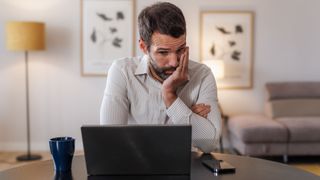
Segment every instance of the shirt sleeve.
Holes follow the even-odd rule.
[[[214,150],[215,146],[219,139],[221,132],[221,116],[218,107],[217,89],[214,77],[210,70],[206,75],[201,83],[201,87],[199,93],[199,98],[195,104],[203,103],[211,106],[211,110],[206,119],[192,112],[192,110],[178,97],[174,102],[167,110],[167,114],[170,118],[174,124],[191,124],[192,128],[192,134],[193,146],[197,147],[202,151],[206,153],[212,152]]]
[[[128,122],[129,106],[129,102],[127,96],[126,79],[122,70],[118,65],[114,62],[109,69],[107,81],[100,110],[100,123],[101,125],[106,124],[127,124]]]

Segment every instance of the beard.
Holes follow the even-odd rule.
[[[165,80],[173,74],[171,72],[170,74],[166,73],[168,71],[172,71],[173,73],[176,69],[176,67],[171,67],[173,66],[167,67],[162,67],[162,68],[157,65],[155,60],[149,55],[149,61],[153,69],[158,76],[163,80]]]

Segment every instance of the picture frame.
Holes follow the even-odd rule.
[[[254,11],[200,11],[200,62],[211,65],[211,68],[214,72],[218,70],[220,75],[217,79],[216,74],[217,87],[221,89],[247,89],[253,87],[253,76],[254,34]],[[219,63],[219,66],[215,65]]]
[[[135,14],[135,0],[80,0],[81,2],[80,8],[81,8],[81,49],[81,72],[82,76],[106,76],[110,67],[114,60],[126,57],[130,57],[135,55],[135,24],[136,19]]]

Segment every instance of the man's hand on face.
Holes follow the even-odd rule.
[[[187,47],[186,46],[185,50],[181,56],[180,55],[179,65],[176,69],[171,76],[170,76],[163,82],[162,87],[162,95],[164,99],[164,104],[165,102],[166,107],[168,107],[176,100],[177,96],[176,91],[178,87],[182,85],[188,81],[188,72],[189,52],[189,48]]]
[[[193,112],[194,113],[199,114],[197,115],[204,117],[202,118],[207,118],[208,115],[211,111],[211,106],[209,105],[204,104],[200,103],[202,104],[196,104],[191,107],[191,109]]]

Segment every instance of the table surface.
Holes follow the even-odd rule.
[[[73,157],[72,172],[68,174],[55,174],[53,167],[53,161],[51,160],[35,162],[27,165],[7,170],[0,172],[0,180],[11,180],[30,179],[34,180],[53,179],[66,179],[64,180],[72,179],[74,180],[91,179],[126,180],[136,179],[143,180],[208,180],[212,180],[216,179],[223,180],[248,180],[252,179],[267,180],[282,180],[286,179],[295,180],[319,180],[320,177],[305,171],[283,164],[265,160],[254,158],[234,155],[213,153],[212,155],[214,158],[223,160],[233,165],[236,169],[236,173],[232,174],[215,175],[201,164],[201,160],[211,158],[207,156],[203,156],[199,153],[192,153],[191,173],[190,176],[161,176],[125,177],[113,176],[115,177],[87,177],[84,156],[80,155]]]

